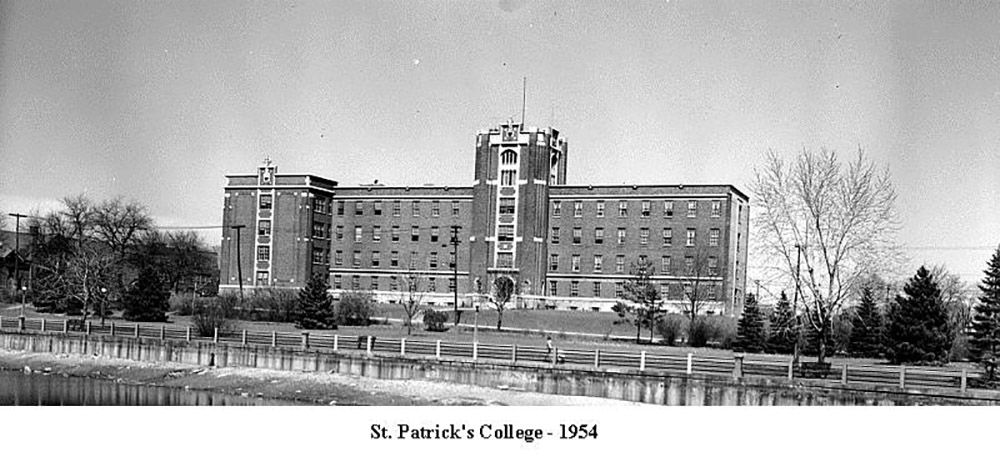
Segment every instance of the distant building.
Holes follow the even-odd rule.
[[[451,306],[456,285],[461,305],[472,306],[499,276],[511,279],[519,293],[516,306],[608,311],[619,298],[632,265],[642,258],[650,262],[669,308],[675,308],[696,281],[714,313],[739,314],[745,288],[749,207],[747,196],[731,185],[566,185],[568,142],[554,129],[525,128],[512,122],[477,134],[473,186],[371,186],[341,187],[334,181],[309,174],[280,174],[269,160],[254,174],[226,176],[223,226],[246,225],[240,236],[244,287],[301,287],[312,273],[329,273],[331,291],[370,290],[387,302],[400,299],[404,276],[418,274],[426,303]],[[234,230],[225,229],[220,254],[220,289],[234,290],[239,287]],[[452,242],[452,226],[460,227],[456,259]],[[453,264],[458,261],[458,284],[453,280]]]

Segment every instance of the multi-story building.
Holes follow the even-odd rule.
[[[329,272],[331,291],[371,290],[383,301],[399,300],[413,279],[427,304],[452,305],[456,286],[462,307],[480,302],[496,279],[511,280],[518,295],[516,306],[610,311],[639,261],[651,264],[668,308],[675,308],[687,296],[696,292],[713,312],[739,314],[745,289],[749,210],[747,196],[731,185],[566,185],[568,143],[555,129],[526,128],[512,122],[477,134],[474,180],[471,187],[429,186],[396,187],[375,185],[343,188],[331,180],[307,174],[279,174],[269,161],[252,175],[228,175],[223,225],[244,225],[239,240],[244,287],[301,287],[311,274]],[[239,286],[235,229],[225,229],[222,246],[220,288],[231,291]]]

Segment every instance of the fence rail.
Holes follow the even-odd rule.
[[[358,351],[429,357],[503,361],[514,363],[537,363],[585,366],[598,369],[621,368],[656,373],[693,374],[734,377],[773,377],[793,379],[805,376],[832,383],[878,385],[885,386],[957,389],[965,392],[971,382],[982,377],[979,371],[959,370],[943,368],[848,364],[828,365],[810,374],[800,366],[793,366],[790,361],[746,359],[742,356],[726,357],[688,354],[684,355],[606,350],[549,349],[535,346],[506,345],[384,338],[371,336],[344,336],[337,334],[320,334],[255,331],[245,330],[200,335],[194,328],[162,325],[80,323],[73,320],[55,320],[0,317],[0,330],[54,333],[80,333],[136,338],[193,341],[279,347],[291,347],[331,351]]]

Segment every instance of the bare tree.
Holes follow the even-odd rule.
[[[871,274],[890,270],[902,260],[894,237],[899,228],[895,206],[896,195],[887,169],[879,170],[860,149],[855,158],[843,165],[833,151],[823,149],[818,151],[803,150],[787,162],[774,151],[769,151],[763,167],[756,169],[752,189],[757,208],[754,222],[761,264],[773,265],[766,268],[775,278],[794,284],[798,296],[802,296],[806,323],[817,331],[819,341],[819,362],[824,362],[827,350],[826,343],[833,319],[847,298],[854,296],[862,280]]]
[[[957,359],[961,355],[960,351],[966,346],[957,342],[964,341],[966,330],[972,323],[972,309],[975,302],[975,287],[965,282],[957,275],[951,272],[943,265],[936,265],[929,268],[931,274],[938,286],[941,293],[942,302],[947,310],[949,318],[949,328],[952,338],[955,342],[952,348],[952,357]]]
[[[125,258],[130,248],[136,243],[140,234],[152,228],[152,221],[146,208],[136,201],[124,202],[120,197],[104,202],[95,208],[94,217],[96,238],[108,245],[121,259]]]
[[[630,270],[631,277],[624,283],[624,297],[634,304],[629,308],[634,315],[637,332],[636,338],[637,344],[640,340],[641,328],[644,326],[648,327],[650,332],[649,339],[652,343],[654,329],[657,321],[661,318],[664,311],[658,285],[652,278],[655,269],[650,261],[646,259],[641,259],[631,265]],[[621,317],[623,308],[619,306],[618,312]]]
[[[407,335],[412,334],[412,321],[420,311],[425,292],[421,291],[422,277],[415,271],[408,269],[402,277],[402,287],[400,293],[400,304],[404,312],[405,316],[404,324],[407,328]]]
[[[111,282],[118,272],[117,263],[104,246],[91,242],[87,242],[77,250],[69,260],[64,283],[66,294],[80,303],[82,307],[84,322],[90,309],[98,310],[101,316],[102,324],[107,311],[108,291]]]
[[[685,256],[682,284],[684,288],[682,303],[682,311],[689,317],[688,338],[693,333],[698,317],[709,303],[708,298],[710,294],[709,287],[716,286],[714,281],[708,280],[717,272],[710,269],[710,258],[706,246],[696,247],[690,255]]]
[[[494,279],[492,286],[492,292],[491,299],[497,311],[497,331],[501,330],[502,324],[503,313],[511,302],[516,292],[514,282],[511,278],[504,276],[499,276]]]

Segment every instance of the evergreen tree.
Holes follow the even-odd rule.
[[[946,362],[953,340],[953,336],[949,327],[949,316],[942,299],[939,287],[930,272],[922,266],[904,287],[904,296],[898,294],[887,315],[885,349],[887,358],[894,364],[907,363],[928,364]]]
[[[988,263],[988,268],[984,272],[986,276],[979,287],[983,294],[979,297],[980,303],[976,305],[972,324],[973,332],[971,340],[973,358],[979,361],[986,371],[987,376],[986,381],[995,382],[998,362],[1000,362],[1000,246],[998,248]]]
[[[770,330],[767,341],[767,351],[773,353],[790,354],[794,352],[795,336],[795,320],[792,307],[784,290],[780,296],[779,300],[770,317]]]
[[[737,331],[737,339],[735,349],[745,352],[752,353],[758,353],[764,351],[767,339],[764,326],[763,316],[757,303],[756,296],[751,293],[747,295],[742,315],[739,321]]]
[[[311,277],[304,288],[299,292],[298,307],[298,318],[297,327],[304,329],[327,329],[336,328],[336,320],[331,298],[328,293],[328,287],[327,276],[322,273],[318,273]]]
[[[883,319],[875,301],[872,290],[868,285],[862,289],[860,303],[852,319],[852,327],[848,349],[851,356],[874,358],[880,358],[883,354]]]
[[[169,308],[169,298],[170,294],[158,273],[151,268],[141,268],[136,282],[128,289],[123,297],[123,305],[124,309],[123,316],[126,320],[132,321],[155,322],[163,322],[167,320],[166,313]]]

